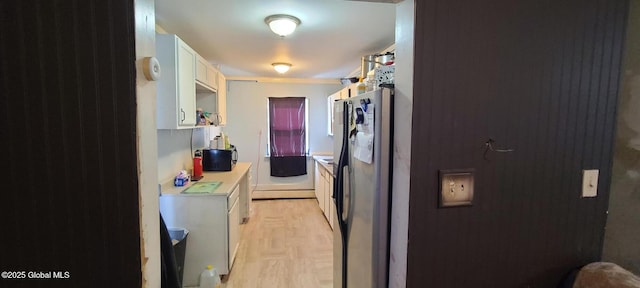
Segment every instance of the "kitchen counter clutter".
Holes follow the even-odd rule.
[[[313,158],[315,162],[315,172],[314,176],[315,194],[320,208],[332,229],[334,228],[335,209],[335,205],[332,197],[333,191],[334,176],[333,171],[333,155],[314,155]]]
[[[200,196],[213,195],[224,196],[232,192],[232,188],[236,186],[248,172],[251,166],[251,162],[238,162],[231,171],[203,171],[203,178],[198,181],[191,181],[185,186],[175,187],[172,183],[174,182],[167,182],[162,185],[161,190],[161,195],[170,195],[183,194],[182,191],[197,183],[206,182],[221,181],[220,185],[214,190],[214,193],[208,194],[188,194],[191,196]]]
[[[200,273],[209,265],[213,265],[221,275],[225,275],[229,273],[233,265],[238,247],[240,234],[239,225],[249,218],[249,207],[251,199],[250,191],[249,174],[251,163],[243,162],[238,162],[231,171],[217,172],[204,171],[202,180],[195,182],[190,182],[185,186],[177,187],[167,184],[161,186],[160,210],[167,226],[186,228],[189,232],[189,242],[186,248],[183,281],[183,286],[197,286]],[[184,190],[192,190],[191,193],[183,193]],[[212,193],[205,192],[213,189]]]

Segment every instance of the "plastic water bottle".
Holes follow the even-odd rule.
[[[225,149],[225,143],[224,138],[225,140],[225,134],[222,132],[220,132],[218,143],[218,145],[217,149]]]
[[[213,265],[208,265],[204,271],[200,274],[199,284],[199,288],[219,288],[221,287],[221,283],[219,275],[217,272],[218,271],[211,266]]]

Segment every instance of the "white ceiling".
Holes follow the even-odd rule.
[[[311,78],[341,78],[347,76],[360,67],[361,56],[378,53],[394,44],[395,22],[395,4],[336,0],[155,0],[156,23],[168,33],[176,34],[203,57],[213,64],[219,64],[222,72],[228,77]],[[271,14],[290,14],[300,19],[301,23],[293,34],[282,38],[271,32],[263,20]],[[274,62],[287,62],[293,65],[290,71],[283,75],[276,73],[270,65]]]

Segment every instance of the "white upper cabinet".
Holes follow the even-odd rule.
[[[198,91],[210,91],[215,92],[218,88],[218,81],[217,77],[218,71],[205,59],[199,55],[197,55],[196,64],[196,82],[198,85],[197,87]]]
[[[201,108],[208,112],[215,113],[218,119],[215,123],[221,125],[226,125],[226,84],[224,76],[212,65],[191,48],[176,35],[168,34],[156,34],[156,54],[162,70],[162,75],[158,82],[157,113],[157,129],[184,129],[196,127],[197,120],[196,109]],[[221,89],[218,89],[218,82],[223,82]]]
[[[334,113],[334,104],[336,100],[338,100],[342,99],[341,96],[341,91],[336,92],[333,94],[328,96],[327,103],[327,125],[328,135],[333,136]]]
[[[160,63],[162,74],[158,82],[157,113],[157,123],[158,129],[181,129],[194,127],[196,123],[196,89],[195,85],[196,71],[196,63],[197,53],[179,38],[175,35],[165,34],[156,34],[156,51],[158,60]]]
[[[226,105],[226,77],[178,37],[172,34],[156,34],[156,53],[161,66],[162,75],[158,82],[157,113],[157,129],[184,129],[197,127],[197,120],[196,109],[201,108],[205,111],[213,114],[210,119],[214,125],[226,125],[227,120]]]
[[[217,114],[219,118],[219,125],[225,126],[227,122],[226,99],[227,92],[226,83],[226,78],[220,71],[217,75],[218,84],[217,97]]]
[[[333,106],[334,102],[338,100],[348,99],[352,96],[357,96],[357,84],[352,84],[347,86],[340,90],[328,96],[327,101],[327,133],[329,136],[333,136],[333,121],[334,123]]]
[[[215,68],[213,68],[213,73],[208,73],[208,75],[215,75],[216,80],[215,81],[217,89],[213,90],[210,90],[202,88],[198,88],[197,94],[197,106],[207,112],[211,112],[210,120],[213,122],[213,125],[219,125],[223,126],[227,123],[226,100],[226,79],[224,75]]]
[[[206,60],[199,55],[197,56],[196,69],[196,81],[198,81],[202,83],[207,83],[207,72],[208,64]]]
[[[218,81],[218,77],[219,71],[212,66],[214,65],[212,65],[207,62],[208,66],[207,67],[207,72],[206,83],[211,87],[216,90],[219,88]]]

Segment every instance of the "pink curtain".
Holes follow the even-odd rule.
[[[307,174],[307,169],[305,131],[305,97],[289,97],[281,98],[269,97],[270,132],[269,138],[270,144],[270,160],[271,176],[280,177],[287,177],[298,176]]]
[[[305,97],[285,97],[281,98],[271,97],[269,99],[270,133],[270,152],[271,156],[279,157],[286,156],[305,156],[306,151],[305,134]]]

